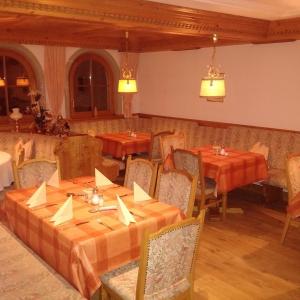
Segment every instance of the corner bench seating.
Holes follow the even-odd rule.
[[[0,222],[0,242],[1,246],[0,257],[1,266],[0,279],[0,290],[1,292],[0,299],[54,299],[59,300],[68,299],[79,300],[84,299],[77,290],[76,290],[57,273],[52,269],[28,248],[2,224]]]
[[[41,159],[56,160],[59,156],[61,171],[61,179],[67,179],[75,177],[91,175],[94,174],[94,167],[96,167],[113,181],[118,176],[119,166],[116,162],[108,159],[102,158],[102,144],[100,140],[86,135],[76,135],[64,138],[48,135],[30,133],[14,132],[0,132],[0,151],[9,152],[14,159],[14,148],[20,137],[25,142],[33,138],[33,149],[32,158]],[[76,150],[76,155],[71,156],[67,149],[63,149],[66,144],[71,146],[70,151]],[[73,161],[70,160],[73,156]],[[85,166],[89,164],[88,168]],[[86,171],[89,173],[84,173]]]
[[[285,162],[287,155],[291,153],[300,152],[300,132],[295,132],[286,130],[262,128],[252,126],[234,125],[227,124],[176,119],[175,118],[147,116],[138,118],[106,120],[78,121],[71,122],[71,127],[72,131],[82,133],[87,133],[87,130],[92,129],[98,134],[110,132],[126,131],[128,129],[139,131],[151,131],[154,133],[161,131],[172,130],[184,132],[186,136],[187,148],[211,144],[215,144],[235,148],[241,150],[248,150],[257,142],[261,142],[270,148],[268,161],[269,173],[269,179],[265,181],[270,185],[286,189],[287,185],[285,171]]]

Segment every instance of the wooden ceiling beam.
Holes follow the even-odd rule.
[[[38,0],[34,1],[26,0],[4,0],[0,2],[0,11],[3,12],[24,14],[30,16],[36,15],[43,16],[106,24],[125,30],[129,29],[134,30],[146,30],[152,32],[191,36],[208,35],[216,33],[223,37],[233,37],[236,39],[263,39],[268,26],[268,22],[261,20],[193,9],[184,9],[181,7],[139,0],[120,0],[116,1],[108,0],[97,1],[93,0],[80,0],[74,1],[66,0],[62,0],[58,2],[54,0]]]

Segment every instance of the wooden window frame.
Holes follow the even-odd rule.
[[[27,73],[30,85],[29,86],[29,90],[35,90],[37,89],[37,85],[36,76],[33,68],[30,62],[21,54],[15,51],[16,50],[6,49],[0,48],[0,60],[3,56],[7,56],[12,58],[18,61],[23,66]],[[10,120],[9,115],[5,115],[7,116],[0,116],[0,124],[7,123],[8,120]],[[5,78],[5,83],[6,83],[5,87],[0,87],[5,89],[5,98],[8,102],[9,105],[8,92],[8,90],[7,92],[8,87],[6,79]],[[26,121],[32,121],[32,116],[30,115],[23,115],[23,120]],[[0,74],[1,78],[5,75],[4,74]]]
[[[74,98],[75,94],[75,77],[76,71],[78,67],[82,62],[87,61],[94,60],[101,64],[104,68],[106,73],[108,85],[107,83],[107,104],[109,109],[104,111],[97,110],[97,117],[99,118],[103,117],[103,118],[114,115],[115,109],[114,110],[115,88],[115,83],[114,78],[113,71],[109,63],[102,56],[92,53],[84,53],[76,58],[72,64],[69,73],[69,93],[70,97],[69,99],[70,111],[70,115],[71,119],[77,119],[86,118],[84,119],[95,117],[94,110],[95,105],[92,97],[91,102],[92,110],[87,112],[76,112],[74,108],[75,106]]]

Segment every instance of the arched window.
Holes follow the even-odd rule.
[[[24,114],[30,114],[31,97],[28,94],[31,89],[36,89],[36,79],[32,68],[29,62],[21,55],[13,51],[6,49],[0,49],[0,116],[5,116],[9,115],[14,107],[19,107],[21,112]]]
[[[105,59],[98,55],[90,53],[86,53],[78,57],[71,66],[69,75],[70,97],[70,107],[71,117],[89,117],[97,115],[105,115],[114,113],[114,81],[112,69],[109,64]]]

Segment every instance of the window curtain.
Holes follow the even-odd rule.
[[[129,94],[124,93],[122,94],[123,102],[123,113],[125,118],[131,118],[132,116],[132,101],[134,94],[128,93]],[[139,59],[139,53],[128,53],[128,67],[133,71],[132,76],[136,79],[137,72]],[[122,72],[122,68],[125,66],[126,62],[126,52],[121,52],[120,69]],[[122,74],[120,74],[120,77],[122,77]]]
[[[66,71],[65,67],[66,61],[65,47],[51,46],[45,46],[44,62],[45,84],[48,97],[50,105],[51,114],[55,117],[61,114],[62,105],[64,97],[65,85],[65,79]]]

